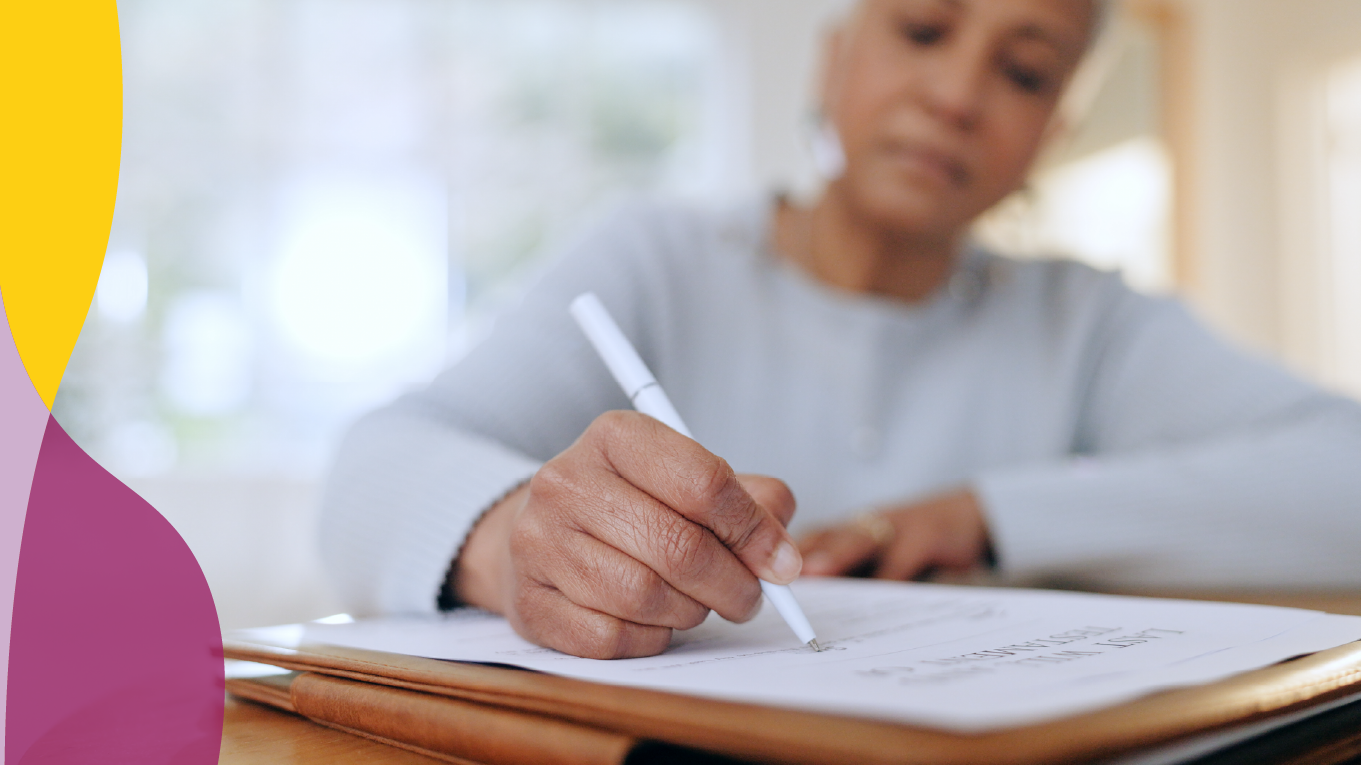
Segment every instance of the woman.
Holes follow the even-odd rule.
[[[626,211],[573,249],[475,351],[426,389],[360,421],[343,444],[327,495],[323,541],[328,562],[356,612],[419,612],[460,601],[503,613],[526,639],[578,655],[604,658],[654,654],[711,611],[740,622],[759,608],[758,576],[780,584],[804,574],[867,573],[897,579],[991,563],[1010,580],[1058,576],[1108,584],[1357,584],[1361,577],[1354,550],[1361,533],[1361,409],[1223,345],[1171,301],[1135,295],[1117,277],[1065,262],[1016,262],[982,251],[966,241],[971,221],[1020,185],[1052,126],[1059,98],[1097,24],[1094,0],[863,0],[829,41],[822,106],[845,154],[845,169],[811,208],[775,201],[717,213],[648,207]],[[588,289],[600,295],[645,357],[705,447],[631,411],[566,312],[570,299]],[[795,530],[824,527],[797,546],[786,532],[799,500]]]

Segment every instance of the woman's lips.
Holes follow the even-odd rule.
[[[907,171],[931,177],[943,185],[962,186],[968,182],[969,173],[964,163],[950,154],[923,146],[891,141],[884,146],[884,152],[891,162]]]

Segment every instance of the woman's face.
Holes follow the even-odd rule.
[[[1059,96],[1087,46],[1096,11],[1092,0],[866,0],[831,41],[824,90],[824,107],[840,134],[847,158],[847,171],[831,188],[878,225],[904,234],[953,235],[1021,184],[1050,127]]]

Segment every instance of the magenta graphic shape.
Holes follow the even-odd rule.
[[[94,763],[209,765],[217,762],[221,737],[224,691],[220,630],[211,594],[195,558],[168,522],[146,502],[100,467],[49,417],[36,467],[20,551],[9,659],[5,756],[7,765],[72,765]]]

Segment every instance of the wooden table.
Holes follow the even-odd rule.
[[[258,705],[228,698],[219,765],[319,765],[337,763],[360,765],[429,765],[440,761],[317,725],[301,718]],[[1149,591],[1127,591],[1123,594],[1265,604],[1307,608],[1345,614],[1361,615],[1361,593],[1327,592]]]

